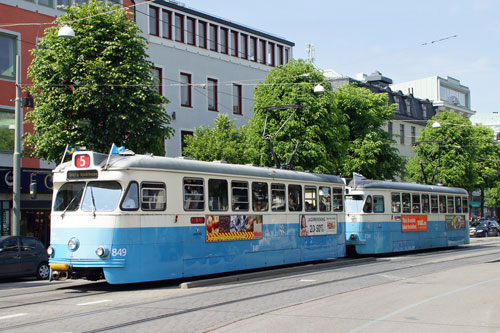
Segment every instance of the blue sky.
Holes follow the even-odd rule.
[[[315,64],[322,69],[333,69],[342,74],[353,77],[358,73],[369,74],[377,70],[397,83],[433,76],[454,77],[471,90],[472,109],[482,114],[500,111],[500,94],[497,81],[500,77],[500,1],[494,0],[434,0],[404,1],[388,0],[370,1],[352,0],[348,1],[326,0],[254,0],[250,1],[236,0],[184,0],[184,4],[189,7],[283,37],[295,43],[294,58],[307,58],[306,43],[312,43],[315,47]]]

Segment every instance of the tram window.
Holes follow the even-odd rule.
[[[415,213],[419,213],[421,212],[420,199],[420,195],[418,194],[412,194],[412,212]]]
[[[120,208],[123,210],[127,211],[138,210],[139,208],[139,190],[138,183],[134,181],[129,184],[129,185],[123,198]]]
[[[209,179],[208,183],[209,199],[209,211],[228,211],[228,187],[227,180],[219,179]]]
[[[340,188],[334,188],[332,189],[333,197],[333,211],[338,212],[342,212],[343,210],[343,200],[342,189]]]
[[[468,213],[468,199],[465,197],[463,197],[462,200],[463,207],[463,211],[464,213]]]
[[[423,194],[421,195],[422,203],[422,213],[429,213],[429,203],[430,205],[429,199],[429,195],[427,194]]]
[[[203,179],[197,178],[184,178],[183,182],[184,190],[184,210],[204,210],[204,186]]]
[[[122,189],[121,185],[117,182],[113,181],[93,181],[88,183],[85,192],[81,207],[82,211],[113,211],[117,206],[122,193]]]
[[[462,213],[462,201],[461,197],[457,196],[455,198],[455,202],[456,212],[458,213]]]
[[[375,195],[373,197],[373,212],[376,213],[384,213],[385,211],[384,198],[383,196]]]
[[[440,195],[439,198],[439,212],[442,213],[446,213],[446,196],[442,195]]]
[[[452,196],[447,196],[447,212],[449,213],[453,213],[455,212],[454,205],[454,197]]]
[[[365,201],[363,208],[363,212],[366,213],[371,213],[372,211],[372,197],[369,195],[368,195]]]
[[[162,211],[166,209],[166,198],[165,183],[141,183],[141,191],[142,195],[141,202],[141,209],[147,211]]]
[[[391,208],[391,212],[394,213],[401,213],[401,197],[400,193],[394,192],[392,192],[391,195],[392,201]]]
[[[438,205],[438,199],[437,195],[431,195],[431,213],[437,213],[439,212]]]
[[[302,189],[301,185],[289,185],[288,188],[288,192],[289,210],[292,211],[302,211]]]
[[[248,182],[238,181],[231,181],[232,195],[232,211],[248,211],[249,207]]]
[[[272,206],[272,211],[285,211],[286,209],[286,188],[285,184],[271,184],[271,192],[272,200],[271,198]]]
[[[305,194],[304,198],[305,204],[305,210],[308,211],[317,211],[317,191],[316,187],[309,186],[305,186]]]
[[[72,182],[63,184],[57,193],[54,204],[53,211],[75,211],[78,209],[81,199],[85,185],[85,182]]]
[[[362,209],[362,205],[365,198],[361,195],[347,195],[345,196],[346,202],[345,200],[346,212],[349,213],[360,213]]]
[[[253,210],[256,211],[268,211],[268,185],[267,183],[259,182],[253,182],[252,185],[252,198]]]
[[[330,212],[331,210],[331,194],[330,187],[323,186],[319,186],[319,210],[322,212]]]
[[[402,197],[403,213],[411,213],[411,197],[410,193],[402,193]]]

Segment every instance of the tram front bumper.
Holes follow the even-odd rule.
[[[69,278],[74,278],[74,276],[81,276],[78,272],[86,271],[91,272],[94,277],[101,274],[103,268],[121,268],[125,267],[126,261],[125,259],[92,260],[78,259],[50,259],[49,263],[51,270],[51,274],[50,278],[51,280],[63,281]]]

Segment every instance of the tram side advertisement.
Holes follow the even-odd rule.
[[[401,224],[402,228],[402,232],[423,231],[427,231],[428,227],[428,223],[427,216],[425,215],[403,215],[402,218],[402,222]]]
[[[447,215],[445,216],[446,226],[446,230],[450,230],[465,229],[466,227],[466,222],[465,215]]]
[[[232,241],[239,240],[247,240],[262,239],[263,235],[263,219],[262,215],[210,215],[206,217],[206,242]]]
[[[313,236],[322,235],[337,234],[338,230],[338,215],[300,215],[300,236]]]

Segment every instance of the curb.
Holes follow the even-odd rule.
[[[222,277],[184,282],[178,286],[182,289],[187,289],[226,283],[248,280],[258,278],[281,275],[285,274],[324,269],[329,268],[343,267],[367,263],[376,261],[377,259],[373,257],[368,258],[352,259],[339,258],[341,259],[333,259],[327,262],[323,263],[302,265],[298,266],[274,269],[263,271],[253,272],[228,276]]]

